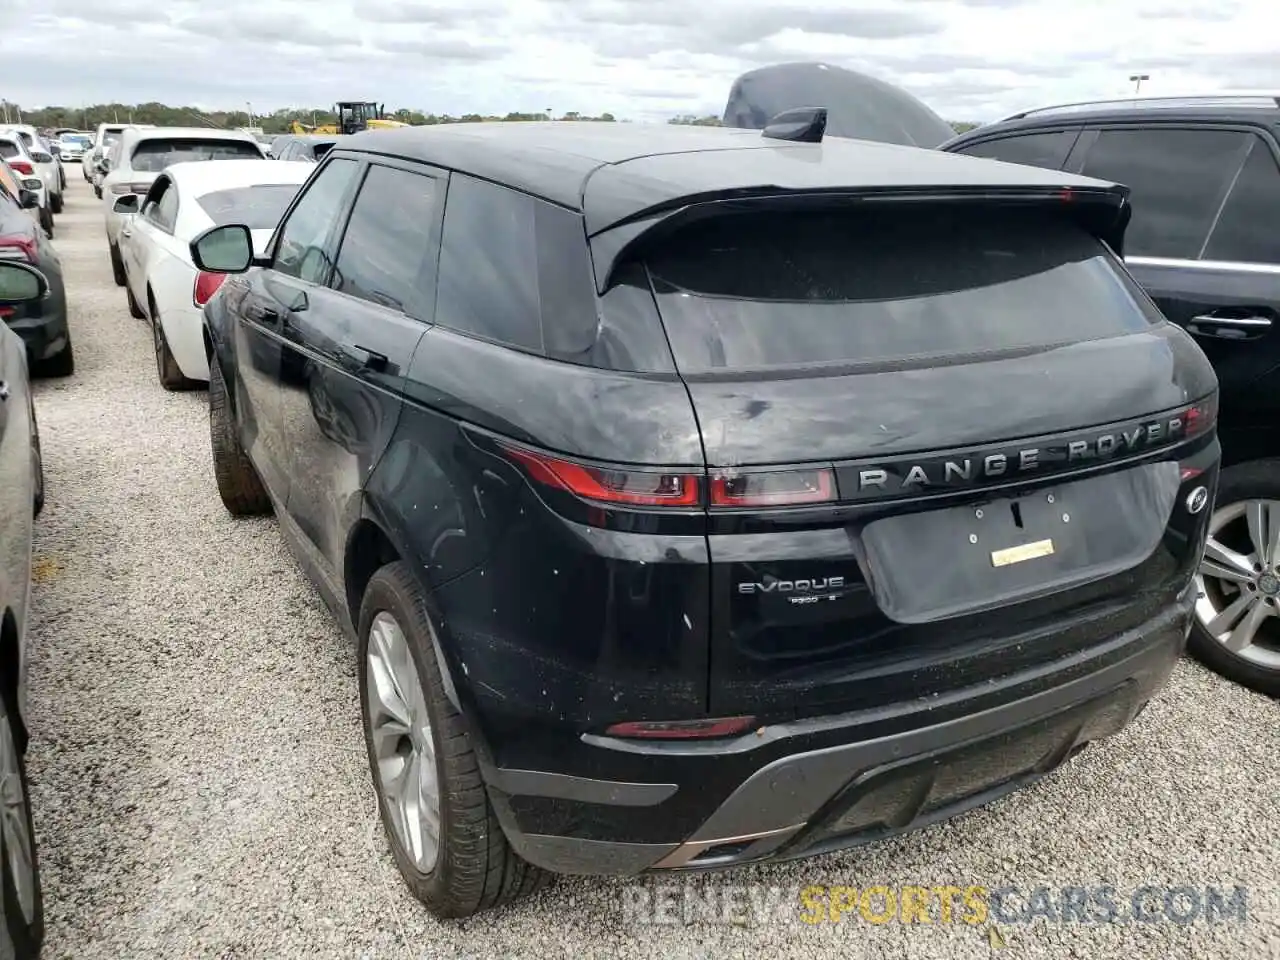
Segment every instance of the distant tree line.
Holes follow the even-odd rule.
[[[70,127],[92,131],[99,123],[124,122],[154,124],[160,126],[205,126],[217,128],[260,127],[267,133],[287,132],[295,120],[311,126],[337,123],[337,117],[332,105],[325,108],[285,108],[266,114],[251,114],[247,111],[204,111],[192,106],[171,106],[156,102],[139,104],[108,103],[82,107],[53,106],[36,109],[24,109],[12,103],[5,103],[3,107],[9,122],[21,122],[44,128]],[[526,121],[556,119],[574,121],[612,122],[617,119],[610,113],[592,116],[570,111],[556,117],[547,112],[511,112],[503,116],[472,114],[454,116],[401,108],[385,112],[387,117],[416,125],[465,122],[498,121]]]
[[[2,105],[4,121],[28,123],[41,128],[68,127],[89,130],[104,122],[128,122],[154,124],[160,126],[206,126],[215,128],[260,127],[267,133],[288,132],[294,121],[313,126],[337,123],[337,117],[332,108],[283,108],[268,114],[252,114],[247,111],[205,111],[189,106],[171,106],[156,102],[137,104],[108,103],[84,107],[53,106],[36,109],[26,109],[5,101]],[[606,112],[595,117],[571,111],[555,116],[550,112],[510,112],[504,115],[467,114],[455,116],[402,108],[386,111],[389,118],[416,125],[493,121],[535,121],[552,119],[591,122],[617,122],[614,114]],[[720,116],[687,114],[671,118],[668,123],[682,125],[721,126]],[[952,125],[958,133],[971,129],[977,124],[953,121]]]

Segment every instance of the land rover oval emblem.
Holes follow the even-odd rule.
[[[1186,508],[1192,514],[1197,514],[1203,510],[1208,501],[1209,496],[1206,486],[1199,486],[1189,494],[1186,501]]]

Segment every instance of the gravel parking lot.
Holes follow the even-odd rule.
[[[353,653],[288,555],[273,520],[232,521],[218,500],[211,473],[205,393],[169,394],[158,387],[148,327],[128,315],[123,291],[112,284],[99,203],[69,163],[69,201],[55,239],[67,272],[78,373],[35,387],[50,498],[37,528],[35,618],[29,642],[32,740],[29,758],[48,927],[48,958],[364,958],[612,956],[943,957],[1280,958],[1280,712],[1275,704],[1184,662],[1169,689],[1119,739],[1087,751],[1051,780],[974,813],[908,837],[817,860],[717,875],[692,883],[704,899],[753,884],[758,904],[782,898],[771,920],[749,911],[751,892],[739,892],[737,915],[684,921],[656,923],[632,884],[571,878],[513,909],[460,923],[437,923],[405,892],[386,851],[363,756]],[[796,891],[811,884],[857,886],[1116,887],[1120,902],[1141,885],[1247,886],[1246,922],[1018,923],[989,918],[984,922],[872,923],[854,911],[838,924],[801,923]]]

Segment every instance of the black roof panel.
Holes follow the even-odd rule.
[[[911,147],[831,137],[820,144],[801,144],[764,138],[759,131],[704,127],[570,121],[466,123],[368,131],[350,136],[338,147],[418,160],[497,182],[585,213],[590,234],[656,205],[670,203],[683,197],[722,191],[927,188],[944,187],[1052,188],[1061,186],[1104,187],[1103,182],[1070,174]]]

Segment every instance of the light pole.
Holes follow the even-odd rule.
[[[253,126],[253,115],[252,106],[250,102],[246,101],[246,105],[248,114],[248,125],[251,129]]]
[[[1129,77],[1130,82],[1135,82],[1135,95],[1139,93],[1141,84],[1142,81],[1150,79],[1149,75],[1143,74],[1136,74]]]

